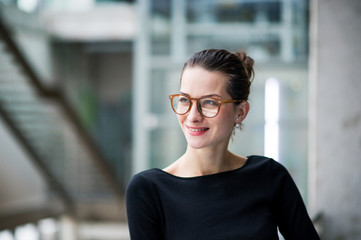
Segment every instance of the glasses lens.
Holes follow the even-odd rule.
[[[203,116],[208,117],[213,117],[217,115],[219,108],[219,104],[220,104],[218,100],[210,98],[203,98],[199,100],[199,101]]]
[[[181,95],[174,97],[172,103],[173,104],[173,108],[177,114],[185,114],[188,110],[190,106],[191,102],[191,101],[188,97]]]

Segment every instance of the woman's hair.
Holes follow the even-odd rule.
[[[241,52],[231,53],[225,50],[219,49],[208,49],[196,53],[185,63],[182,72],[182,76],[185,69],[190,68],[196,67],[200,67],[208,71],[217,71],[222,73],[228,76],[228,80],[227,91],[233,99],[238,100],[243,100],[247,101],[249,95],[251,83],[254,77],[254,69],[253,71],[254,60],[248,56],[247,56],[245,52]]]

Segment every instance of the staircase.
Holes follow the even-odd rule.
[[[48,185],[49,189],[49,206],[52,198],[60,199],[66,212],[80,219],[124,219],[123,206],[123,192],[117,176],[99,150],[97,146],[81,122],[76,113],[61,91],[57,89],[49,89],[44,85],[22,53],[19,47],[13,39],[11,30],[0,18],[0,116],[28,155],[35,166],[39,169]]]

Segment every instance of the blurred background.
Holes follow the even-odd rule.
[[[169,0],[0,0],[0,240],[94,240],[129,239],[127,227],[124,198],[126,186],[133,174],[148,168],[163,168],[181,156],[185,149],[186,143],[170,105],[167,95],[178,92],[180,73],[184,63],[194,52],[209,48],[222,48],[232,51],[244,51],[255,60],[255,76],[250,95],[251,110],[242,131],[233,136],[230,147],[235,153],[247,156],[257,154],[272,157],[287,167],[299,189],[322,239],[361,239],[361,172],[361,60],[361,2],[357,0],[337,1],[333,0]]]

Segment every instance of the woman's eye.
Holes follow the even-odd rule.
[[[188,98],[184,97],[179,97],[179,102],[184,103],[188,103],[189,102]]]
[[[210,99],[205,99],[203,102],[204,105],[209,106],[218,106],[218,102],[216,100]]]

